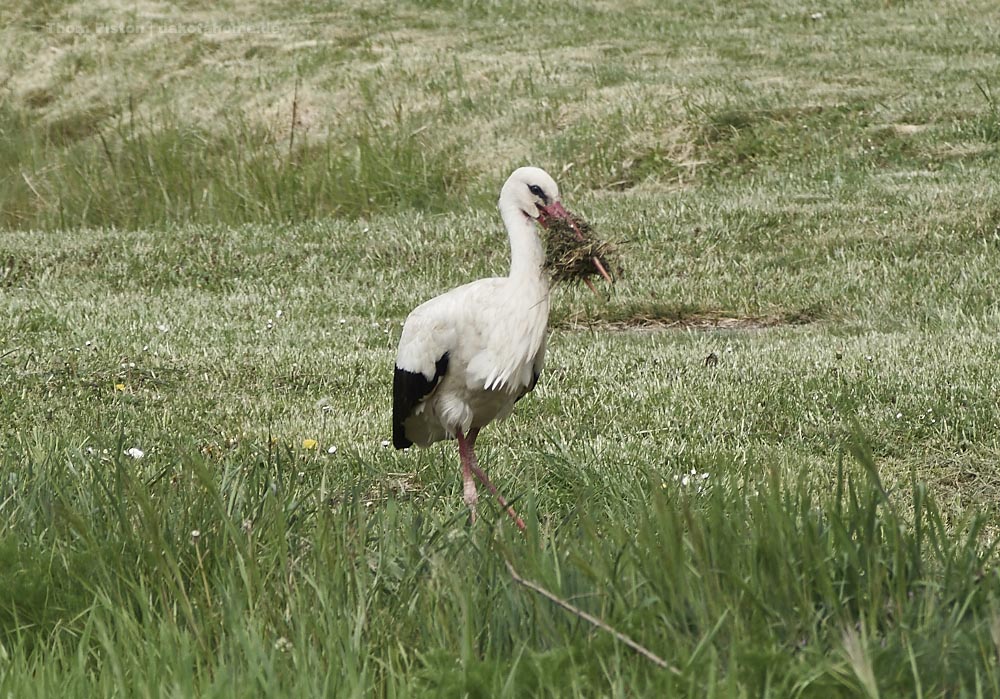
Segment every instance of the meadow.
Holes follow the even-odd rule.
[[[0,697],[432,697],[1000,697],[1000,512],[1000,303],[1000,23],[993,2],[910,0],[697,2],[223,2],[15,1],[0,31]],[[529,522],[522,536],[494,504],[481,501],[479,522],[469,526],[454,443],[398,452],[389,447],[392,364],[402,319],[421,300],[476,277],[506,273],[508,245],[494,205],[502,182],[517,165],[542,165],[560,182],[564,203],[621,246],[622,270],[600,298],[573,284],[555,288],[546,368],[538,387],[508,421],[488,427],[478,442],[481,464]]]

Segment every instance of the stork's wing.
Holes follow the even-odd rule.
[[[532,365],[532,374],[530,382],[516,400],[519,401],[530,392],[534,390],[538,382],[543,369],[546,344],[545,338],[543,337],[541,346],[534,358]]]
[[[446,352],[434,364],[434,375],[429,379],[422,372],[405,370],[399,366],[395,366],[393,386],[393,444],[396,449],[403,449],[412,445],[412,441],[406,437],[404,423],[420,402],[427,398],[434,390],[443,378],[447,370],[450,355]]]
[[[460,343],[459,328],[468,328],[470,309],[477,307],[476,298],[470,298],[484,282],[480,281],[464,285],[424,302],[410,313],[403,326],[396,358],[393,386],[393,444],[398,449],[407,448],[414,440],[407,437],[404,424],[439,385],[449,368],[449,360]]]

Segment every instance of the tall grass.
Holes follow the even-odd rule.
[[[301,693],[346,696],[600,696],[669,691],[672,696],[856,696],[878,690],[886,696],[978,695],[1000,692],[994,636],[1000,578],[990,566],[993,548],[985,543],[981,516],[948,525],[924,486],[914,481],[906,492],[886,493],[870,454],[860,445],[835,467],[830,489],[819,491],[757,463],[700,491],[665,489],[653,472],[641,479],[616,513],[544,513],[527,503],[531,521],[527,537],[487,521],[466,530],[413,499],[384,495],[361,480],[299,472],[293,450],[266,447],[252,459],[188,454],[160,472],[145,472],[126,456],[95,459],[62,445],[6,452],[3,472],[24,474],[5,484],[6,524],[0,547],[4,587],[1,643],[7,668],[0,691],[30,697],[61,677],[79,694],[155,694],[160,686],[205,696]],[[508,562],[524,576],[614,627],[679,668],[679,675],[660,669],[604,633],[511,581]]]
[[[0,184],[4,205],[0,211],[0,228],[68,228],[81,226],[135,228],[171,223],[199,222],[228,224],[302,221],[331,216],[359,217],[369,213],[415,206],[428,211],[453,209],[465,196],[461,149],[454,141],[436,143],[423,135],[419,123],[400,114],[388,123],[358,117],[321,140],[295,140],[294,113],[288,136],[249,121],[237,111],[226,117],[223,124],[198,125],[167,106],[154,114],[140,113],[130,100],[92,126],[94,133],[85,138],[68,137],[51,125],[33,123],[29,114],[6,103],[0,106],[0,132],[5,133],[5,173]]]

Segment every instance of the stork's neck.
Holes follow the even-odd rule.
[[[518,206],[501,208],[501,215],[509,235],[511,252],[511,264],[509,277],[513,280],[520,282],[545,285],[547,281],[543,271],[545,252],[534,221],[525,215]]]

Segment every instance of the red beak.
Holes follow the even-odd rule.
[[[538,222],[544,227],[548,228],[548,221],[553,218],[558,218],[568,221],[577,233],[578,239],[582,241],[582,236],[580,235],[572,216],[558,201],[555,201],[546,206],[539,207],[539,211]]]

